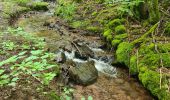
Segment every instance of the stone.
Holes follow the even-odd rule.
[[[94,58],[94,53],[86,44],[82,43],[83,44],[77,44],[77,48],[75,52],[75,57],[80,59],[87,60],[89,57]]]
[[[84,85],[88,85],[95,82],[97,80],[98,76],[98,72],[94,65],[94,61],[89,61],[85,63],[79,63],[73,64],[73,61],[70,65],[69,63],[70,67],[69,65],[70,69],[69,67],[69,74],[70,80],[71,80],[77,83],[78,84]]]

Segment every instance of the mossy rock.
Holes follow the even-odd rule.
[[[139,69],[137,63],[137,58],[134,54],[133,56],[131,56],[130,60],[130,64],[129,68],[131,76],[132,75],[137,75]]]
[[[108,29],[104,31],[103,36],[106,37],[109,35],[112,35],[112,30],[110,29]]]
[[[113,37],[116,39],[122,40],[128,37],[128,34],[126,33],[122,34],[116,35]]]
[[[113,39],[111,43],[113,47],[117,47],[122,41],[117,39],[114,39],[114,41]]]
[[[110,35],[107,35],[106,40],[110,42],[113,38],[112,34],[108,34]]]
[[[122,19],[115,19],[113,20],[108,23],[108,27],[113,28],[124,23],[124,20]]]
[[[155,48],[155,44],[152,43],[148,45],[144,43],[143,43],[140,45],[139,52],[141,55],[149,54],[153,53],[152,54],[156,53]]]
[[[163,65],[164,67],[168,67],[169,69],[170,65],[170,54],[166,53],[155,54],[151,53],[150,54],[146,54],[141,61],[141,62],[145,63],[145,65],[149,66],[150,69],[157,69],[155,68],[158,67],[162,66],[161,65],[160,62],[162,58]],[[156,67],[153,67],[153,66],[157,66]]]
[[[147,44],[142,44],[139,49],[139,54],[144,56],[142,57],[144,58],[141,58],[140,62],[145,64],[145,65],[149,66],[150,69],[155,69],[160,66],[161,66],[160,64],[161,58],[163,62],[163,66],[166,67],[170,67],[170,61],[169,63],[170,59],[170,54],[168,52],[170,48],[170,44],[169,47],[163,44],[158,44],[157,47],[160,53],[157,53],[155,50],[155,44],[151,43],[152,44],[147,45],[149,44],[145,45]]]
[[[124,25],[120,25],[116,27],[115,28],[115,33],[117,34],[121,34],[126,33],[126,29]]]
[[[155,71],[149,70],[147,68],[143,68],[141,72],[139,74],[139,79],[142,83],[144,86],[145,87],[149,90],[150,90],[153,95],[158,97],[159,100],[169,100],[170,96],[170,94],[167,92],[168,88],[166,84],[167,84],[167,82],[165,76],[162,77],[162,81],[161,84],[162,88],[160,88],[160,75],[159,73]]]
[[[133,45],[131,43],[125,42],[123,42],[119,44],[117,48],[118,48],[116,51],[116,57],[118,62],[123,63],[127,66],[129,66],[129,52],[130,54],[133,48]]]

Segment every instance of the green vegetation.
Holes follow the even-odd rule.
[[[0,47],[1,51],[0,53],[2,58],[0,64],[0,86],[3,87],[9,87],[7,86],[17,87],[18,85],[22,85],[20,82],[21,80],[25,82],[25,85],[30,83],[30,82],[34,84],[35,81],[38,81],[40,84],[36,89],[44,88],[50,84],[50,83],[54,78],[56,76],[59,74],[59,68],[57,64],[53,62],[55,55],[45,50],[45,45],[46,45],[43,38],[41,38],[34,36],[29,33],[25,32],[22,28],[12,29],[13,28],[8,28],[8,30],[1,33],[0,36],[1,42]],[[4,40],[3,38],[7,38],[9,40]]]
[[[124,25],[120,25],[116,27],[115,28],[115,33],[117,34],[121,34],[126,33],[126,29]]]
[[[143,85],[155,96],[162,100],[168,100],[169,96],[168,88],[168,81],[169,77],[166,72],[159,73],[159,70],[163,68],[168,69],[170,65],[169,61],[170,59],[169,50],[170,52],[169,37],[170,31],[169,22],[165,22],[160,19],[161,15],[169,21],[168,15],[169,13],[163,9],[167,9],[167,0],[160,1],[156,0],[134,0],[124,1],[102,0],[96,0],[94,1],[89,1],[88,3],[85,1],[77,2],[75,11],[72,22],[77,21],[82,21],[82,19],[85,19],[89,22],[86,29],[94,33],[100,32],[105,39],[107,43],[113,47],[116,51],[116,61],[125,65],[129,68],[130,74],[138,76]],[[78,24],[77,24],[76,28],[85,28]],[[96,6],[102,3],[102,7]],[[102,32],[99,30],[105,30]]]
[[[66,20],[71,21],[73,18],[76,8],[76,3],[71,0],[67,1],[67,2],[64,0],[59,0],[57,6],[56,5],[55,15],[59,16],[65,19]]]
[[[156,97],[160,100],[169,100],[170,96],[170,74],[169,76],[170,68],[170,23],[169,0],[161,0],[163,1],[155,0],[57,0],[55,9],[54,10],[53,23],[49,22],[49,27],[55,27],[54,29],[58,28],[57,25],[67,28],[73,32],[82,32],[78,30],[88,31],[86,33],[94,36],[97,35],[103,36],[108,45],[108,48],[112,48],[116,51],[113,51],[116,58],[116,63],[125,65],[129,70],[129,74],[137,76],[142,84],[147,89]],[[22,80],[26,84],[35,83],[35,91],[40,92],[38,95],[46,95],[50,96],[51,100],[55,98],[56,100],[61,99],[66,99],[70,100],[74,89],[67,87],[62,87],[64,92],[60,97],[56,95],[56,89],[51,89],[50,84],[59,74],[59,66],[54,61],[55,54],[48,52],[44,38],[37,37],[26,32],[21,28],[6,28],[10,25],[15,26],[15,22],[20,14],[30,11],[47,11],[49,7],[51,13],[53,6],[49,3],[45,2],[42,0],[0,0],[0,48],[0,86],[3,87],[15,87],[20,86]],[[91,95],[87,99],[92,100]],[[67,25],[63,22],[69,23]],[[60,22],[61,19],[65,20]],[[65,32],[61,29],[60,31]],[[56,25],[51,25],[55,23]]]
[[[129,43],[125,42],[123,42],[119,44],[118,47],[117,52],[116,50],[117,60],[118,62],[123,63],[127,66],[129,66],[129,55],[130,57],[129,52],[130,54],[133,47],[133,45]]]
[[[113,47],[117,47],[119,43],[120,45],[121,41],[121,40],[114,39],[114,41],[113,39],[111,43]]]
[[[168,36],[170,36],[170,23],[167,23],[166,25],[164,34]]]

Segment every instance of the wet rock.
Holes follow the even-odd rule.
[[[94,65],[94,61],[90,61],[85,63],[80,63],[72,64],[74,63],[73,61],[70,65],[69,72],[70,80],[72,80],[78,84],[87,85],[88,85],[96,81],[98,76],[98,72]]]
[[[55,60],[57,63],[64,63],[66,61],[66,57],[64,53],[60,51],[60,52],[57,53]]]
[[[67,45],[66,44],[63,48],[64,51],[70,52],[74,49],[73,48],[71,44]]]
[[[89,57],[94,58],[94,52],[85,44],[77,44],[77,49],[75,53],[75,57],[80,59],[87,60]]]
[[[111,64],[114,60],[114,56],[104,56],[100,58],[100,60],[106,62],[104,63],[108,63]]]

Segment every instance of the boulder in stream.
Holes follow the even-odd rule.
[[[96,68],[95,69],[94,61],[89,61],[85,63],[76,63],[76,64],[72,61],[70,61],[68,64],[69,64],[69,72],[69,76],[70,80],[71,80],[77,83],[78,84],[87,85],[92,83],[96,81],[98,76],[98,72]],[[70,65],[69,63],[71,63]]]
[[[85,44],[84,43],[80,44],[77,43],[76,46],[77,44],[77,49],[75,53],[75,57],[81,59],[86,60],[90,57],[93,58],[94,56],[94,52]]]

